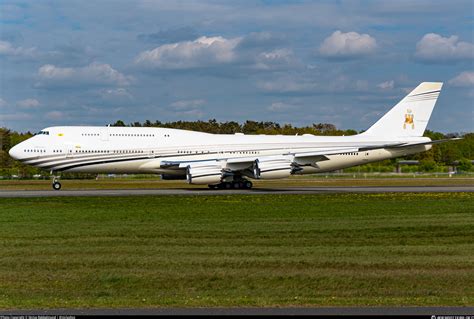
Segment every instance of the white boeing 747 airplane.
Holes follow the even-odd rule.
[[[352,136],[317,136],[306,134],[299,136],[227,134],[213,134],[175,129],[144,127],[118,127],[62,126],[45,128],[33,137],[13,147],[8,153],[15,159],[27,164],[49,170],[54,175],[60,172],[111,173],[160,173],[163,179],[182,179],[191,184],[203,184],[213,188],[252,188],[252,182],[248,179],[275,179],[286,178],[293,174],[309,174],[326,172],[430,150],[432,144],[448,140],[433,141],[423,135],[443,83],[423,82],[365,132]],[[54,177],[52,187],[58,191],[61,187],[58,178]]]

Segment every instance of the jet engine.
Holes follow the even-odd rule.
[[[189,184],[217,184],[221,182],[222,178],[222,167],[219,165],[208,165],[204,166],[187,166],[186,179]]]
[[[289,177],[292,173],[294,168],[291,161],[286,159],[271,159],[267,160],[263,159],[257,159],[254,164],[253,169],[253,173],[255,178],[260,179],[278,179],[285,178]]]

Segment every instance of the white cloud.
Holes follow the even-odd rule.
[[[391,80],[387,81],[377,84],[377,87],[381,89],[393,89],[394,87],[394,80]]]
[[[267,52],[263,52],[259,54],[256,59],[255,67],[258,69],[266,70],[278,68],[280,66],[285,66],[290,64],[293,62],[294,58],[292,50],[284,48],[277,49]]]
[[[206,102],[205,100],[201,99],[195,99],[193,100],[181,100],[171,103],[170,106],[176,110],[184,110],[195,109],[205,104]]]
[[[18,101],[16,104],[18,107],[23,108],[27,108],[27,109],[31,108],[35,108],[39,106],[40,104],[40,102],[38,100],[29,98],[31,99],[26,99]]]
[[[228,63],[235,61],[236,57],[235,48],[242,38],[227,39],[219,36],[215,37],[207,37],[203,36],[193,41],[187,41],[176,43],[163,45],[151,50],[144,51],[137,56],[135,60],[135,64],[145,67],[150,67],[164,69],[177,69],[196,68]]]
[[[351,83],[347,84],[346,83],[347,90],[364,91],[368,90],[369,86],[369,84],[367,80],[356,80],[355,83]],[[346,88],[343,88],[344,91]]]
[[[0,40],[0,55],[11,56],[31,57],[35,55],[36,53],[36,48],[32,47],[31,48],[15,47],[9,42]]]
[[[279,78],[267,81],[259,81],[257,84],[257,88],[258,88],[265,92],[278,93],[298,93],[311,92],[320,90],[320,85],[313,80],[299,77],[298,78],[286,77]]]
[[[125,86],[130,85],[133,80],[131,76],[126,76],[113,68],[108,64],[92,63],[84,67],[73,68],[71,67],[59,67],[49,64],[41,66],[38,71],[38,81],[35,86],[38,87],[66,87],[88,85]]]
[[[58,111],[52,111],[45,114],[47,119],[59,120],[64,118],[65,116],[66,115],[62,112]]]
[[[133,99],[133,96],[127,89],[123,88],[115,88],[111,89],[104,89],[100,91],[100,95],[103,99],[117,101],[124,100],[129,100]]]
[[[285,112],[296,108],[296,106],[291,104],[288,104],[280,101],[278,102],[274,102],[269,106],[267,108],[268,111],[275,112]]]
[[[169,104],[169,107],[165,109],[166,112],[171,111],[172,116],[191,118],[201,118],[204,114],[202,107],[204,105],[208,102],[203,99],[193,99],[191,100],[179,100]]]
[[[63,68],[47,64],[49,65],[43,65],[43,66],[39,68],[38,73],[41,78],[46,79],[59,79],[63,80],[71,77],[78,71],[71,68]]]
[[[177,116],[181,117],[196,118],[202,118],[204,114],[201,109],[189,109],[191,110],[178,111],[174,114]]]
[[[417,43],[416,47],[415,58],[424,62],[453,62],[462,60],[473,59],[474,57],[474,45],[471,43],[460,41],[459,40],[458,36],[442,37],[440,34],[430,33],[423,36],[423,38]]]
[[[220,36],[208,37],[204,36],[192,41],[185,41],[174,43],[161,45],[154,49],[141,52],[135,59],[135,64],[143,68],[166,69],[185,69],[206,68],[215,66],[232,65],[232,64],[262,70],[273,70],[291,64],[295,59],[292,50],[286,48],[278,47],[284,42],[280,38],[268,33],[263,32],[259,33],[251,33],[245,36],[228,39]]]
[[[268,93],[287,94],[295,94],[299,93],[310,94],[323,93],[338,92],[342,93],[367,91],[369,88],[369,84],[367,80],[357,80],[347,76],[341,75],[332,77],[328,80],[321,77],[316,77],[312,74],[298,74],[300,75],[276,77],[270,80],[257,82],[256,86],[261,90]]]
[[[462,72],[458,75],[450,80],[449,81],[448,83],[453,86],[460,87],[474,87],[474,71],[466,71]]]
[[[344,33],[340,31],[335,31],[332,35],[326,38],[321,45],[319,49],[320,54],[325,57],[331,59],[344,59],[357,58],[371,54],[376,51],[377,46],[376,39],[367,34],[360,34],[356,32],[352,32]]]
[[[6,107],[7,105],[7,103],[4,99],[0,98],[0,107]]]

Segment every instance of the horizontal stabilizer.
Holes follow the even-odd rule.
[[[386,147],[388,148],[399,148],[415,146],[422,145],[429,145],[438,144],[446,142],[458,140],[462,140],[462,138],[451,138],[447,139],[433,140],[432,141],[416,143],[406,143],[401,145],[391,146]]]

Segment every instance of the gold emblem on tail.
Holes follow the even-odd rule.
[[[407,113],[405,115],[405,121],[403,125],[403,127],[405,130],[407,126],[411,125],[412,129],[416,128],[415,127],[414,122],[414,114],[412,114],[412,110],[411,109],[407,109]]]

